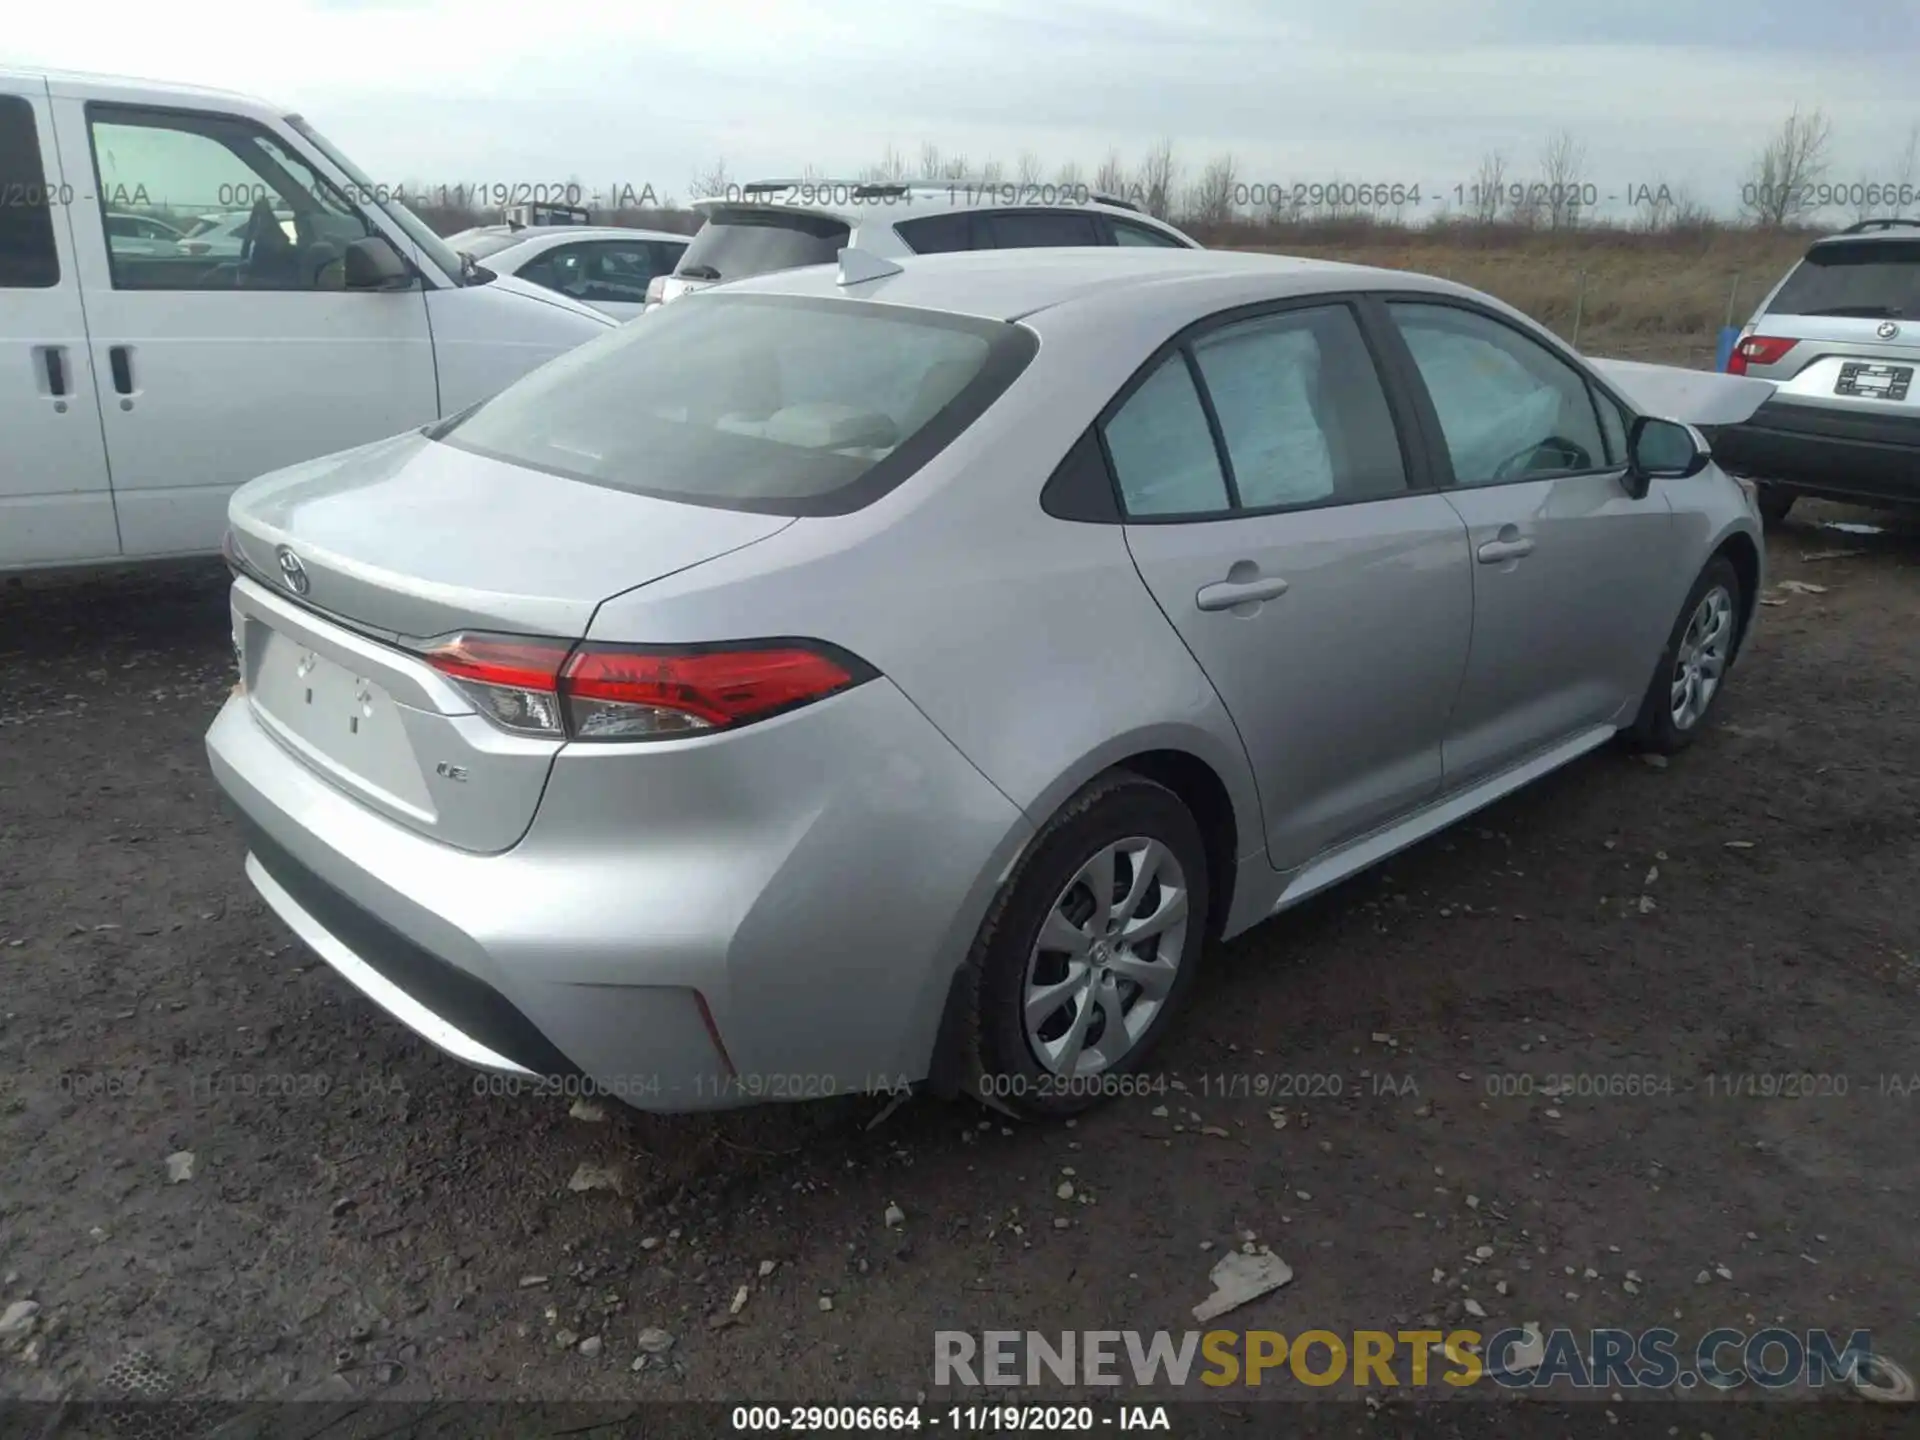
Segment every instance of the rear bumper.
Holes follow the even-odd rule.
[[[1720,429],[1711,437],[1714,454],[1724,468],[1801,493],[1870,504],[1920,504],[1920,418],[1849,413],[1770,400],[1744,424]]]
[[[539,811],[521,844],[499,855],[457,851],[376,813],[327,782],[274,740],[243,695],[230,698],[207,736],[214,777],[242,817],[254,887],[304,943],[383,1009],[459,1060],[537,1090],[552,1077],[577,1077],[644,1110],[700,1111],[772,1099],[818,1098],[926,1078],[946,993],[1003,872],[1030,833],[1023,818],[888,681],[879,680],[738,734],[648,748],[568,746],[556,760]]]

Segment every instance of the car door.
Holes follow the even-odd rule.
[[[247,118],[211,110],[155,109],[97,98],[52,86],[62,160],[92,221],[78,240],[78,268],[86,287],[91,353],[102,390],[102,421],[124,553],[133,556],[211,551],[219,546],[230,491],[260,473],[426,424],[439,414],[433,347],[422,290],[350,291],[344,287],[343,250],[374,229],[292,140]],[[230,253],[193,253],[194,241],[162,254],[113,249],[99,218],[108,210],[164,206],[178,222],[211,212],[245,211],[252,219]]]
[[[1389,300],[1384,306],[1403,353],[1450,501],[1464,520],[1473,552],[1474,644],[1444,745],[1448,787],[1463,786],[1597,727],[1629,720],[1651,678],[1668,621],[1645,597],[1670,595],[1678,541],[1668,503],[1659,486],[1638,497],[1626,485],[1625,420],[1621,409],[1584,371],[1518,326],[1476,306],[1428,297]]]
[[[114,557],[119,549],[70,220],[74,190],[59,164],[44,81],[0,75],[0,569]]]
[[[1284,871],[1385,824],[1436,794],[1442,782],[1441,738],[1468,655],[1472,600],[1465,526],[1432,486],[1412,432],[1383,387],[1353,303],[1318,300],[1198,327],[1169,349],[1111,407],[1099,428],[1126,516],[1126,536],[1139,573],[1210,679],[1237,727],[1259,785],[1270,860]]]

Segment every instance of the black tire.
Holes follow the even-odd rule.
[[[1198,824],[1183,802],[1163,785],[1126,771],[1113,771],[1095,779],[1064,805],[1030,846],[989,912],[969,960],[968,1091],[987,1105],[1020,1119],[1063,1119],[1138,1086],[1128,1084],[1185,1004],[1207,935],[1209,882],[1206,850]],[[1028,1038],[1023,1016],[1028,964],[1043,923],[1089,859],[1106,847],[1138,836],[1165,845],[1186,881],[1186,928],[1172,982],[1158,1012],[1126,1052],[1098,1074],[1061,1078],[1042,1064]],[[1116,872],[1116,891],[1124,891],[1127,877]],[[1093,1027],[1105,1023],[1105,1011],[1096,1011]]]
[[[1783,523],[1798,497],[1793,493],[1763,482],[1757,485],[1757,501],[1759,512],[1766,527],[1770,528]]]
[[[1670,756],[1686,749],[1708,723],[1722,694],[1734,656],[1738,653],[1745,610],[1741,581],[1732,563],[1724,556],[1717,556],[1701,571],[1675,621],[1628,737],[1638,749]],[[1725,590],[1731,606],[1732,630],[1726,646],[1718,682],[1704,706],[1688,725],[1682,726],[1674,717],[1672,694],[1682,644],[1703,601],[1717,587]]]

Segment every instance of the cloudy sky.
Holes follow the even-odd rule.
[[[849,0],[780,4],[756,0],[570,0],[254,0],[241,19],[151,0],[89,0],[83,5],[15,5],[0,36],[0,62],[146,75],[245,90],[300,110],[379,182],[508,183],[577,180],[593,191],[620,187],[686,197],[692,177],[722,159],[734,179],[802,173],[850,175],[891,148],[917,159],[926,141],[976,162],[1037,154],[1050,170],[1076,159],[1090,172],[1114,149],[1131,165],[1161,137],[1170,138],[1189,178],[1212,156],[1231,152],[1246,182],[1349,180],[1422,185],[1428,212],[1496,148],[1526,175],[1550,132],[1565,126],[1586,147],[1586,175],[1607,195],[1663,179],[1720,208],[1732,207],[1751,157],[1794,106],[1823,108],[1833,125],[1833,180],[1898,180],[1910,129],[1920,122],[1920,5],[1913,0],[1860,0],[1835,8],[1791,0],[1057,0],[1039,6],[1004,0]]]

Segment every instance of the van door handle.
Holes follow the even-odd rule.
[[[133,383],[131,363],[130,348],[123,345],[116,345],[109,348],[110,366],[115,389],[118,394],[125,396],[133,394]]]
[[[1484,543],[1478,547],[1476,554],[1480,563],[1491,564],[1526,557],[1534,551],[1535,543],[1532,538],[1519,536],[1512,526],[1503,527],[1499,537]]]
[[[1229,610],[1239,605],[1262,602],[1280,597],[1290,589],[1289,581],[1279,577],[1249,578],[1234,578],[1244,565],[1250,572],[1253,568],[1248,562],[1238,562],[1231,571],[1228,579],[1212,583],[1200,588],[1196,595],[1198,609],[1211,612]]]
[[[42,356],[50,395],[55,398],[64,398],[68,393],[66,380],[63,348],[56,346],[42,347]]]

